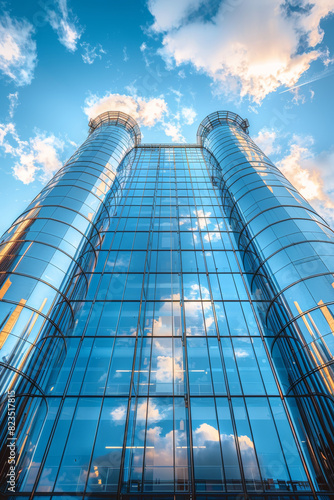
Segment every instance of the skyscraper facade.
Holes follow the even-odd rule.
[[[131,117],[121,112],[107,112],[90,121],[90,134],[84,143],[14,223],[0,241],[0,305],[1,459],[2,494],[9,498],[80,499],[251,500],[334,500],[334,232],[248,136],[248,122],[232,112],[214,112],[201,122],[196,145],[142,144],[139,127]]]

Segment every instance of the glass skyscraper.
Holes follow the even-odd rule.
[[[90,121],[90,134],[84,143],[13,224],[0,241],[0,334],[1,428],[1,492],[5,498],[75,499],[256,500],[334,500],[334,234],[326,222],[306,201],[248,136],[248,122],[232,112],[212,112],[198,128],[197,145],[141,144],[140,128],[130,116],[120,112],[107,112]]]

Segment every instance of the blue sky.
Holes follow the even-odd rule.
[[[0,67],[1,81],[0,116],[1,197],[3,209],[0,224],[0,234],[5,230],[62,164],[86,138],[88,118],[108,109],[117,109],[130,113],[139,122],[144,142],[195,142],[198,124],[210,112],[221,109],[234,111],[250,120],[250,134],[317,210],[334,226],[334,155],[332,118],[334,114],[333,94],[334,70],[334,0],[317,0],[313,5],[304,0],[107,0],[51,0],[29,1],[15,0],[1,2],[0,27]]]

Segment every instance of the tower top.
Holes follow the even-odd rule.
[[[247,119],[242,118],[234,112],[226,111],[217,111],[208,115],[200,124],[197,133],[197,144],[202,145],[204,140],[211,131],[218,126],[223,123],[229,122],[233,122],[239,125],[246,134],[248,134],[249,123]]]
[[[126,113],[118,111],[107,111],[100,114],[96,117],[94,119],[90,119],[89,124],[90,134],[95,130],[101,126],[110,125],[115,125],[124,128],[130,132],[133,137],[136,147],[141,141],[141,134],[140,129],[137,123],[131,116]]]

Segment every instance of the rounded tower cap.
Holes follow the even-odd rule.
[[[94,119],[90,119],[89,124],[90,133],[102,126],[113,125],[122,127],[129,131],[133,138],[136,147],[141,141],[141,134],[140,129],[137,123],[131,116],[126,113],[118,111],[107,111],[100,114],[96,117]]]
[[[197,133],[197,142],[199,145],[203,145],[204,140],[211,131],[215,128],[221,124],[230,122],[239,125],[244,132],[248,134],[249,123],[247,119],[242,118],[234,112],[226,111],[217,111],[208,115],[200,124]]]

